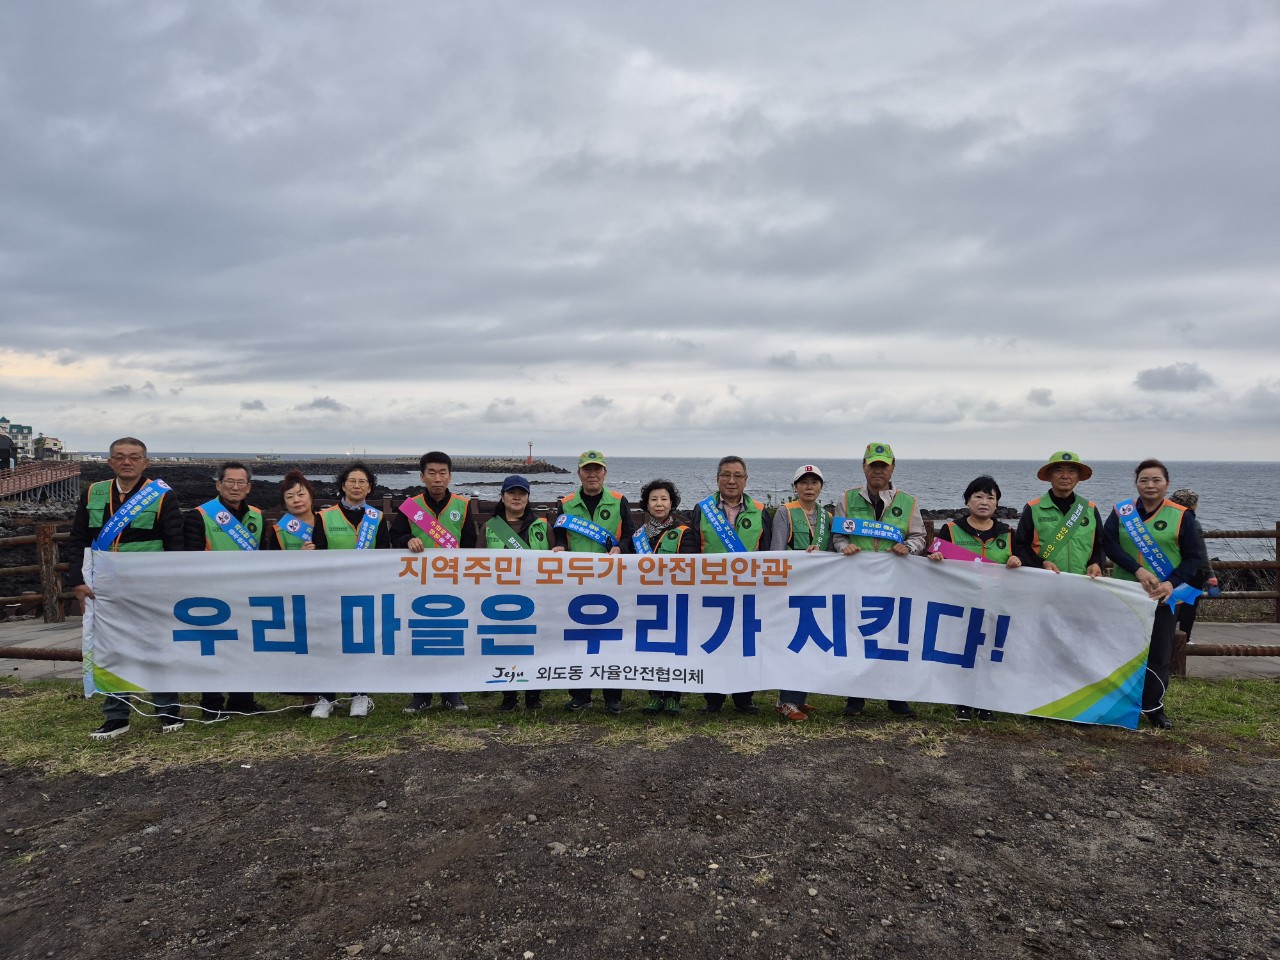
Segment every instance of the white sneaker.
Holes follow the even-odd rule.
[[[350,705],[349,714],[352,717],[364,717],[368,715],[374,705],[371,698],[363,694],[358,694],[353,697]]]
[[[330,718],[333,707],[333,702],[323,697],[319,697],[316,702],[310,714],[310,718],[322,719],[326,719]]]

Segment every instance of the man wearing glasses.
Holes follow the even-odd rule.
[[[145,443],[128,436],[114,441],[109,448],[108,464],[115,478],[90,484],[77,507],[69,537],[68,582],[75,592],[82,616],[94,593],[83,577],[84,550],[89,549],[120,552],[182,551],[183,547],[183,521],[177,497],[163,482],[145,476],[149,464]],[[111,739],[129,732],[130,699],[146,702],[146,695],[107,696],[103,706],[104,723],[89,734],[92,739]],[[177,693],[151,693],[150,697],[164,733],[182,730]]]
[[[217,496],[186,515],[183,528],[186,550],[191,551],[255,551],[261,547],[264,522],[261,510],[247,504],[246,499],[250,491],[251,479],[249,468],[242,463],[232,461],[221,464],[215,479]],[[234,692],[228,694],[224,705],[223,693],[205,693],[201,696],[201,707],[206,719],[223,720],[230,714],[248,714],[262,711],[252,693]]]
[[[699,533],[703,554],[741,553],[768,550],[771,544],[771,518],[763,504],[746,495],[745,490],[748,474],[745,460],[736,456],[725,456],[719,463],[717,473],[717,492],[700,501],[692,512],[690,526]],[[753,703],[753,691],[732,694],[735,709],[742,713],[757,714],[760,708]],[[720,713],[726,698],[723,693],[707,693],[704,713]]]

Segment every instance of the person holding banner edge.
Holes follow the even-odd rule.
[[[607,465],[603,454],[597,450],[587,450],[580,455],[578,466],[580,486],[577,492],[561,499],[553,523],[555,544],[552,549],[557,552],[566,551],[615,554],[634,552],[632,538],[634,531],[630,505],[624,496],[604,487]],[[592,704],[592,691],[589,687],[569,690],[570,698],[564,709],[575,712],[587,709]],[[603,692],[605,711],[612,715],[620,715],[623,690],[606,688]]]
[[[699,533],[701,552],[705,554],[741,553],[768,550],[772,541],[772,519],[762,503],[748,496],[745,491],[748,474],[746,462],[741,457],[730,455],[719,460],[716,477],[717,491],[698,502],[691,514],[691,526]],[[753,703],[754,690],[732,693],[734,708],[740,713],[759,714],[759,707]],[[721,693],[706,693],[703,711],[710,714],[719,714],[727,696]]]
[[[493,516],[483,527],[487,550],[507,549],[547,551],[551,549],[550,526],[545,519],[537,517],[529,507],[530,487],[529,481],[524,476],[512,475],[505,478],[501,485],[500,499]],[[513,690],[505,691],[498,709],[501,713],[515,711],[519,705],[519,694]],[[541,689],[525,689],[525,710],[542,710]]]
[[[680,493],[671,480],[655,479],[646,484],[641,491],[641,507],[645,519],[643,526],[633,534],[633,545],[637,554],[695,554],[699,552],[698,538],[692,527],[678,522],[677,510],[680,503]],[[678,715],[681,711],[681,691],[657,689],[649,691],[650,698],[641,712],[652,717],[661,714]]]
[[[318,516],[318,525],[324,532],[324,549],[335,550],[390,549],[389,525],[383,511],[367,503],[367,497],[376,485],[376,474],[362,461],[355,461],[342,469],[335,479],[341,495],[338,503],[323,509]],[[336,700],[336,692],[319,693],[310,715],[312,719],[329,719]],[[366,717],[373,707],[373,702],[367,694],[358,692],[353,694],[349,707],[350,717]]]
[[[1012,548],[1012,527],[995,518],[1001,493],[998,483],[989,475],[982,475],[970,482],[963,494],[968,514],[943,524],[930,547],[929,559],[936,561],[947,559],[988,562],[1003,565],[1010,569],[1020,568],[1022,564]],[[991,710],[973,708],[966,705],[956,705],[955,711],[956,722],[970,722],[975,715],[979,721],[991,721],[995,718]],[[955,549],[946,557],[940,548],[943,543],[951,544]]]
[[[1118,503],[1103,526],[1106,555],[1114,562],[1113,578],[1138,582],[1158,605],[1153,625],[1141,709],[1154,728],[1171,729],[1173,724],[1164,711],[1163,698],[1168,686],[1178,603],[1194,603],[1201,593],[1188,582],[1199,573],[1204,560],[1195,512],[1166,498],[1169,483],[1168,468],[1158,459],[1146,459],[1135,468],[1135,483],[1139,498]]]
[[[144,442],[128,436],[111,443],[107,461],[115,479],[93,482],[80,498],[69,535],[67,584],[73,588],[82,616],[94,594],[82,575],[85,549],[130,552],[183,551],[183,521],[177,497],[163,481],[145,476],[149,463]],[[129,733],[130,700],[142,699],[135,695],[107,695],[102,707],[103,723],[89,734],[91,739],[110,739]],[[177,693],[150,693],[162,733],[178,732],[183,726]]]
[[[809,463],[797,468],[793,477],[793,488],[796,493],[796,499],[783,503],[773,516],[771,550],[802,550],[809,553],[832,550],[831,518],[818,500],[825,481],[821,468]],[[807,703],[807,692],[780,690],[777,711],[783,718],[793,722],[804,722],[815,708]]]
[[[245,464],[235,461],[221,463],[215,478],[216,496],[187,514],[184,520],[185,549],[189,551],[255,551],[261,548],[265,526],[262,511],[246,502],[251,489],[251,473]],[[230,692],[225,696],[220,692],[206,692],[201,695],[200,709],[207,720],[227,720],[230,714],[250,714],[264,711],[250,692]]]
[[[915,496],[894,487],[892,480],[896,464],[894,452],[888,443],[872,442],[867,445],[862,462],[865,485],[846,490],[842,503],[846,514],[833,520],[833,549],[850,557],[863,550],[892,553],[902,557],[924,554],[926,532]],[[843,713],[847,717],[859,717],[864,713],[865,701],[863,697],[849,696]],[[898,717],[913,718],[915,713],[907,702],[890,700],[886,703],[891,713]]]
[[[477,545],[477,523],[473,504],[470,498],[451,492],[452,458],[442,451],[427,451],[420,459],[420,476],[424,491],[405,501],[392,521],[391,540],[393,548],[417,554],[429,549],[474,549]],[[433,694],[428,692],[416,692],[403,712],[413,714],[424,712],[432,706]],[[459,692],[441,693],[442,707],[447,710],[468,710]]]
[[[1075,492],[1076,486],[1092,477],[1092,469],[1072,451],[1056,451],[1037,473],[1037,479],[1050,482],[1050,489],[1045,496],[1034,499],[1024,506],[1014,537],[1014,549],[1024,566],[1097,578],[1101,573],[1105,555],[1102,540],[1102,522],[1096,505]]]

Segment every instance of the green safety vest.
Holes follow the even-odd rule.
[[[272,529],[279,545],[282,550],[300,550],[304,547],[306,542],[295,535],[272,525]],[[321,519],[317,516],[317,523]]]
[[[526,549],[546,551],[551,549],[549,522],[542,518],[536,518],[527,529],[521,545],[515,545],[509,537],[505,536],[496,529],[495,520],[502,520],[512,537],[519,538],[520,536],[504,518],[496,516],[485,523],[484,528],[487,549]]]
[[[353,526],[342,512],[339,505],[332,505],[321,510],[318,517],[324,528],[327,542],[327,548],[334,550],[355,550],[358,537],[358,526]],[[376,545],[371,541],[370,546]],[[385,521],[380,519],[379,524]]]
[[[461,544],[463,528],[469,502],[469,498],[451,492],[450,498],[438,516],[426,503],[425,494],[420,494],[412,498],[414,503],[436,519]],[[426,549],[437,549],[439,545],[414,524],[410,521],[411,536],[420,539]]]
[[[905,540],[909,533],[910,521],[916,505],[915,497],[897,489],[892,500],[884,510],[879,521],[900,530]],[[873,505],[863,497],[859,488],[846,490],[845,497],[846,518],[876,521]],[[877,552],[891,550],[895,544],[891,541],[882,538],[848,535],[848,541],[862,549]]]
[[[675,554],[679,553],[680,544],[685,531],[691,529],[686,525],[680,525],[667,530],[660,536],[656,545],[652,547],[654,554]]]
[[[1085,574],[1099,531],[1095,530],[1093,521],[1095,504],[1075,494],[1073,504],[1066,514],[1062,513],[1052,501],[1050,493],[1029,502],[1034,529],[1033,548],[1037,555],[1053,563],[1064,573]],[[1066,521],[1081,502],[1086,505],[1075,525],[1060,541],[1056,539]],[[1056,547],[1045,557],[1045,548],[1056,543]]]
[[[788,549],[799,550],[806,550],[812,543],[812,534],[808,517],[798,499],[783,504],[782,508],[788,511],[791,529],[791,538]],[[830,548],[832,535],[830,517],[818,547],[824,552]],[[821,504],[816,504],[819,511],[825,512]]]
[[[621,505],[622,495],[608,489],[604,489],[594,515],[589,511],[582,497],[582,491],[580,487],[577,492],[561,499],[562,513],[592,522],[610,533],[619,546],[623,521]],[[611,547],[571,531],[566,531],[568,540],[568,549],[575,552],[608,553]]]
[[[164,549],[162,539],[121,542],[125,529],[155,530],[158,520],[160,507],[163,500],[163,495],[140,513],[123,529],[110,549],[117,552],[158,552]],[[100,530],[109,519],[110,495],[114,480],[97,481],[90,486],[87,504],[90,531]],[[135,494],[148,481],[142,477],[134,490]]]
[[[225,533],[212,518],[201,508],[197,508],[202,515],[204,526],[207,551],[240,551],[241,549],[230,536]],[[244,518],[239,521],[254,539],[256,544],[260,547],[264,526],[262,510],[250,505]]]
[[[764,527],[764,504],[744,494],[743,507],[734,524],[734,529],[747,551],[758,550]],[[701,538],[702,552],[708,554],[721,554],[729,552],[703,512],[699,511],[699,531]],[[715,504],[720,507],[720,500],[717,494]]]
[[[1186,508],[1166,499],[1153,515],[1143,522],[1161,552],[1175,569],[1180,564],[1182,558],[1178,543],[1178,536]],[[1119,540],[1125,552],[1154,574],[1154,570],[1141,556],[1140,552],[1121,524],[1119,528]],[[1112,573],[1113,578],[1134,581],[1137,577],[1115,563]]]
[[[949,520],[943,527],[949,531],[952,543],[998,564],[1006,564],[1012,554],[1012,531],[1006,531],[989,540],[984,541],[972,536],[955,522]]]

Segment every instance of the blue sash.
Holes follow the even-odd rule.
[[[212,518],[215,523],[242,551],[257,551],[258,546],[253,537],[217,497],[201,506],[201,511]]]
[[[570,532],[584,536],[596,542],[611,548],[616,542],[614,538],[608,531],[596,524],[579,517],[566,514],[561,514],[556,520],[554,526],[558,529],[565,529]]]
[[[856,518],[834,517],[832,528],[833,533],[875,538],[893,541],[895,543],[903,543],[905,538],[901,530],[885,522]]]
[[[313,526],[293,516],[285,514],[276,522],[275,527],[279,530],[307,543],[313,542]]]
[[[364,507],[364,515],[357,533],[357,541],[355,546],[356,550],[368,549],[373,542],[382,513],[379,509],[366,505]]]
[[[1116,505],[1116,511],[1118,519],[1126,534],[1161,581],[1167,581],[1175,569],[1150,534],[1140,516],[1133,500],[1129,499]],[[1173,592],[1164,602],[1174,608],[1178,602],[1193,603],[1203,592],[1185,583],[1173,588]]]
[[[633,543],[636,554],[652,554],[652,550],[647,536],[643,528],[633,533]]]
[[[727,550],[732,553],[740,553],[747,552],[745,546],[737,535],[735,530],[716,502],[714,493],[699,502],[698,506]],[[744,495],[744,510],[745,508],[745,493]]]
[[[153,479],[135,492],[111,517],[103,526],[92,544],[93,550],[108,550],[123,530],[142,512],[158,500],[171,489],[163,480]]]

